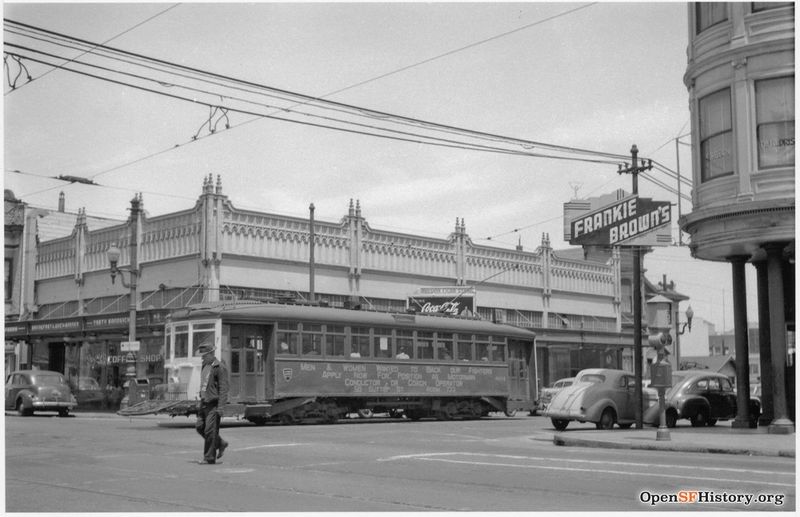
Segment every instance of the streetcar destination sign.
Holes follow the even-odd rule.
[[[577,245],[620,245],[627,244],[632,239],[669,225],[671,221],[671,202],[654,201],[649,198],[642,198],[634,195],[621,199],[613,204],[579,216],[572,220],[570,227],[570,244]]]

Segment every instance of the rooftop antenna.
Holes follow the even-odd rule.
[[[572,200],[573,199],[574,200],[578,199],[578,191],[582,188],[583,184],[584,183],[573,182],[569,182],[570,189],[571,188],[572,188],[574,192]]]

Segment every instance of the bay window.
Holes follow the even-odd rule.
[[[705,182],[714,178],[733,174],[734,168],[733,138],[731,108],[731,95],[729,89],[724,89],[706,96],[699,100],[699,117],[701,161],[701,182]]]
[[[756,113],[756,135],[758,146],[758,163],[759,169],[785,166],[794,166],[795,160],[794,113],[794,77],[780,77],[755,81]]]

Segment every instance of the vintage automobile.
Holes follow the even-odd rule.
[[[96,379],[89,377],[82,377],[78,380],[76,389],[74,391],[79,408],[83,409],[92,408],[101,408],[105,401],[105,394]]]
[[[57,411],[60,417],[65,417],[69,415],[69,411],[77,405],[77,401],[63,375],[58,372],[42,370],[23,370],[13,372],[6,378],[5,397],[5,409],[17,410],[21,416],[30,416],[35,411]]]
[[[737,412],[737,395],[729,378],[723,374],[711,372],[707,370],[684,370],[673,372],[673,385],[665,394],[666,419],[667,427],[675,427],[679,419],[689,419],[693,427],[714,426],[717,421],[735,419]],[[761,405],[758,399],[750,397],[749,416],[751,427],[756,427],[761,411]],[[653,421],[658,422],[658,408],[650,408],[645,414],[645,421]]]
[[[575,378],[571,377],[560,379],[554,382],[551,387],[544,388],[540,390],[540,397],[538,401],[538,411],[544,411],[547,407],[554,395],[564,388],[573,385]]]
[[[629,428],[635,421],[635,375],[624,370],[608,369],[586,369],[579,372],[571,386],[562,389],[554,395],[543,415],[550,418],[555,428],[560,431],[565,430],[570,421],[591,422],[596,424],[597,429],[612,429],[615,423],[622,428]],[[644,409],[657,403],[657,393],[652,388],[643,388]]]

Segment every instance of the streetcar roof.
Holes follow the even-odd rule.
[[[373,326],[390,326],[398,328],[410,328],[436,331],[469,332],[491,334],[501,334],[522,339],[533,339],[535,335],[534,331],[510,325],[463,317],[426,315],[417,313],[395,313],[337,308],[295,304],[265,303],[222,303],[214,305],[195,306],[173,311],[171,316],[172,322],[220,317],[227,322],[252,323],[256,321],[310,321],[325,323]]]

